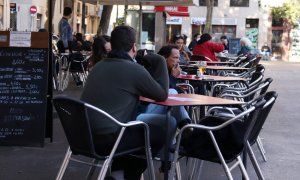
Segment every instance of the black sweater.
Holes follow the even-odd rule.
[[[95,65],[89,75],[82,94],[81,99],[86,102],[91,104],[105,111],[121,122],[127,122],[135,119],[139,102],[139,96],[147,97],[158,101],[162,101],[166,99],[168,95],[169,80],[166,63],[162,56],[154,54],[150,54],[146,56],[145,60],[148,64],[149,68],[153,69],[150,74],[145,68],[129,59],[108,58],[103,60]],[[92,115],[91,120],[93,131],[101,134],[104,133],[114,133],[117,129],[115,125],[107,121],[107,122],[99,121],[100,117],[96,117],[96,115]]]

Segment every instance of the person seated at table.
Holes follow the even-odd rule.
[[[168,95],[168,85],[169,83],[166,63],[161,56],[155,55],[159,58],[153,58],[154,60],[148,63],[154,71],[150,73],[143,67],[132,60],[137,53],[136,40],[136,30],[129,26],[118,26],[111,32],[111,44],[112,50],[106,58],[97,63],[93,68],[89,74],[80,99],[105,111],[121,122],[125,123],[137,119],[143,121],[149,125],[150,131],[150,140],[153,157],[157,154],[165,144],[165,138],[167,135],[165,128],[167,124],[165,115],[153,114],[142,114],[137,117],[137,109],[139,102],[139,97],[142,96],[158,101],[163,101],[167,99]],[[90,113],[92,131],[97,151],[110,151],[116,137],[120,129],[113,123],[99,123],[97,116]],[[112,164],[112,171],[123,170],[125,179],[135,180],[139,180],[142,174],[145,170],[147,166],[146,160],[131,156],[126,156],[121,158],[115,158]],[[131,140],[120,144],[118,148],[120,151],[134,147],[144,145],[144,135],[142,131],[140,135],[133,136],[130,130],[125,131],[124,139]],[[176,127],[168,126],[171,133],[175,134]],[[175,120],[171,116],[169,125],[175,124]],[[109,132],[110,136],[106,136]]]
[[[188,49],[188,48],[183,47],[185,46],[184,41],[185,43],[185,37],[183,35],[179,34],[175,34],[174,36],[173,34],[172,40],[171,38],[170,44],[174,44],[177,45],[180,53],[180,58],[179,56],[180,63],[181,65],[185,65],[189,63],[188,62],[190,58],[191,53]]]
[[[219,53],[223,51],[224,49],[224,45],[220,43],[211,42],[210,40],[212,39],[211,35],[207,34],[209,33],[205,33],[201,35],[200,39],[197,44],[194,48],[193,51],[193,55],[198,55],[207,57],[213,61],[220,61],[216,58],[215,53]]]
[[[224,48],[225,51],[226,49],[228,53],[229,48],[228,39],[226,35],[224,35],[220,37],[221,43],[223,44]]]
[[[197,44],[197,43],[200,39],[201,35],[198,33],[196,33],[193,37],[193,38],[189,45],[188,46],[189,50],[192,51],[193,51],[193,49]]]
[[[92,54],[89,61],[89,68],[91,68],[98,62],[99,62],[105,58],[107,58],[108,54],[111,50],[110,36],[100,36],[95,38],[92,47]]]
[[[163,47],[159,50],[158,54],[163,56],[164,57],[167,64],[167,66],[169,74],[170,81],[169,88],[170,86],[169,93],[170,94],[178,94],[177,90],[174,88],[178,88],[176,86],[176,78],[179,74],[180,76],[181,69],[179,65],[179,59],[180,53],[177,45],[168,45]],[[191,120],[184,106],[176,106],[178,107],[173,107],[171,112],[171,116],[175,118],[176,122],[177,128],[181,129],[184,126],[191,123]],[[145,113],[154,114],[166,114],[167,112],[167,107],[159,105],[154,104],[150,104],[146,106]],[[156,58],[155,56],[150,56],[153,54],[150,54],[143,57],[143,61],[145,61],[144,66],[149,72],[156,71],[156,70],[149,67],[148,62],[154,61],[152,60]],[[184,138],[188,138],[192,131],[192,129],[190,129],[183,134]],[[164,172],[165,162],[163,160],[160,168],[160,172]],[[168,167],[170,167],[170,161],[168,161]],[[163,154],[162,157],[160,155],[159,157],[163,158]]]
[[[90,42],[84,40],[83,37],[82,33],[76,33],[74,41],[74,51],[91,51],[91,49]]]
[[[164,46],[156,53],[164,57],[167,64],[167,66],[169,74],[169,94],[178,94],[178,89],[176,85],[177,81],[176,77],[180,76],[181,70],[181,69],[179,65],[179,57],[180,55],[178,47],[175,45],[166,45],[168,46]],[[183,106],[178,106],[180,107],[175,107],[172,112],[172,116],[175,117],[177,124],[177,128],[181,128],[185,125],[190,123],[192,121],[191,120],[186,110]],[[149,105],[146,112],[148,113],[152,113],[156,112],[157,113],[162,114],[166,113],[166,108],[162,106],[152,104],[150,105]],[[145,65],[145,66],[147,70],[147,65]]]
[[[261,50],[261,54],[262,52],[263,58],[264,60],[268,60],[271,53],[271,49],[267,44],[266,42],[262,47]]]
[[[249,38],[245,37],[242,37],[240,40],[240,44],[241,48],[239,52],[238,51],[237,55],[241,55],[242,54],[246,55],[250,53],[252,49],[252,43]]]

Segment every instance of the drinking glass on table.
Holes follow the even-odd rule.
[[[205,61],[199,61],[199,67],[198,71],[199,69],[199,74],[197,74],[200,78],[204,78],[204,73],[206,69],[207,65],[207,62]]]

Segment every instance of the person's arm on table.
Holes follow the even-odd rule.
[[[136,77],[138,78],[139,86],[138,88],[143,96],[150,98],[157,101],[162,101],[166,100],[168,96],[169,80],[166,62],[162,56],[155,54],[149,54],[143,57],[145,58],[143,59],[145,67],[148,70],[141,74],[141,77]]]

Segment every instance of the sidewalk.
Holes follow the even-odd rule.
[[[300,111],[300,99],[299,95],[300,87],[300,63],[287,63],[279,61],[262,61],[266,68],[265,77],[272,77],[274,80],[269,89],[277,91],[279,96],[271,112],[261,133],[268,162],[263,162],[256,146],[253,147],[263,173],[266,179],[287,180],[291,180],[298,179],[300,175],[299,166],[300,168],[300,143],[299,139],[300,135],[300,125],[299,121]],[[54,115],[54,139],[52,143],[46,138],[44,148],[20,147],[10,147],[0,146],[0,180],[51,180],[55,179],[68,146],[57,115]],[[206,180],[213,180],[226,179],[224,172],[221,165],[204,162],[202,173],[200,178]],[[84,179],[89,167],[72,163],[68,170],[64,179],[71,180]],[[79,97],[81,89],[77,87],[71,81],[70,86],[63,94]],[[257,177],[250,163],[247,168],[251,179],[257,179]],[[237,180],[241,177],[237,168],[234,176]],[[61,93],[55,92],[55,95]]]

